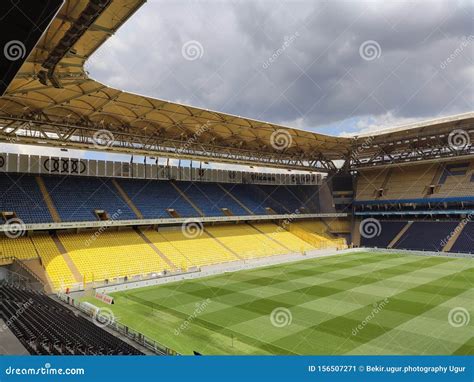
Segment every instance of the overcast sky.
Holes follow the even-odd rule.
[[[86,65],[91,76],[112,86],[150,96],[296,127],[337,135],[469,111],[473,109],[474,48],[473,5],[472,1],[335,1],[227,0],[149,0],[96,54]]]

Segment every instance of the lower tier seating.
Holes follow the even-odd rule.
[[[156,253],[150,245],[146,242],[134,230],[126,230],[117,232],[106,231],[94,236],[94,232],[68,233],[61,233],[58,235],[61,241],[85,282],[109,280],[126,277],[130,277],[160,272],[171,267]]]
[[[474,222],[470,221],[472,222],[467,222],[456,241],[451,249],[451,252],[474,253]]]
[[[229,225],[225,225],[210,227],[206,229],[218,240],[235,253],[242,259],[249,259],[288,253],[288,249],[260,232],[250,225],[244,224],[235,225],[234,223]]]
[[[402,221],[380,221],[380,226],[379,235],[375,235],[374,237],[369,237],[373,235],[367,235],[361,234],[361,246],[377,248],[386,248],[403,228],[407,223]],[[363,231],[363,228],[360,230]]]
[[[204,231],[199,232],[196,237],[188,237],[179,229],[177,230],[160,230],[159,232],[150,230],[145,233],[152,243],[168,258],[176,265],[176,268],[186,269],[193,266],[201,267],[202,266],[239,260],[235,255]]]
[[[297,252],[301,253],[307,251],[315,249],[312,245],[305,241],[301,239],[297,236],[281,227],[273,223],[261,223],[259,224],[252,224],[255,228],[280,244],[292,252]]]
[[[433,222],[421,221],[419,222],[414,222],[396,243],[394,248],[417,250],[440,251],[444,248],[444,240],[452,234],[459,222]]]
[[[124,342],[85,318],[77,315],[63,305],[40,293],[15,287],[5,284],[0,284],[0,317],[4,322],[8,322],[8,327],[30,354],[35,355],[138,355],[143,354],[130,345]]]
[[[310,243],[317,249],[335,248],[339,249],[348,247],[345,239],[336,237],[329,232],[329,227],[321,221],[298,221],[290,224],[289,230],[297,236]]]
[[[36,250],[41,260],[41,263],[45,270],[49,278],[53,288],[53,290],[64,290],[73,286],[83,280],[76,280],[74,276],[51,236],[47,234],[43,234],[41,235],[33,235],[31,239]]]
[[[25,260],[39,257],[32,242],[29,237],[21,236],[17,238],[11,238],[4,236],[0,236],[0,259],[13,258],[21,260]]]

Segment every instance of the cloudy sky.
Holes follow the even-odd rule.
[[[86,67],[92,77],[114,87],[154,97],[334,135],[345,135],[474,110],[474,6],[472,1],[434,0],[408,1],[385,0],[366,2],[359,1],[229,0],[150,0],[130,19],[88,61]],[[20,151],[35,154],[45,153],[43,148],[8,146],[7,151]],[[69,150],[69,156],[102,158],[103,154]],[[108,154],[108,159],[129,160],[122,155]],[[56,149],[51,149],[51,155],[65,155]]]
[[[472,1],[360,1],[204,0],[149,0],[96,54],[86,65],[92,77],[118,88],[154,97],[325,133],[340,135],[380,127],[388,127],[413,121],[469,111],[473,109],[474,48],[473,5]]]

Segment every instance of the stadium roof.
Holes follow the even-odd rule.
[[[67,0],[0,100],[0,140],[28,144],[52,144],[57,146],[192,159],[286,168],[327,171],[335,168],[333,160],[349,160],[359,139],[336,137],[311,132],[134,94],[115,89],[89,78],[83,64],[146,0]],[[408,130],[383,131],[374,136],[370,145],[372,150],[379,142],[385,144],[390,140],[414,137],[437,129],[436,125],[421,125]],[[363,150],[368,155],[374,155],[370,150]],[[468,118],[472,127],[472,114]]]

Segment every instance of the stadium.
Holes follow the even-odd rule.
[[[39,27],[32,31],[21,22],[26,9],[15,9],[4,17],[0,44],[9,46],[9,59],[1,59],[0,140],[3,144],[44,147],[45,155],[0,151],[0,354],[63,355],[390,355],[473,355],[474,233],[474,112],[427,120],[349,137],[327,135],[131,93],[96,81],[84,70],[85,61],[143,5],[143,0],[69,0],[30,4],[29,15]],[[69,157],[68,150],[128,155],[128,161]],[[62,156],[47,155],[50,147],[61,149]],[[209,163],[224,164],[214,168]]]

